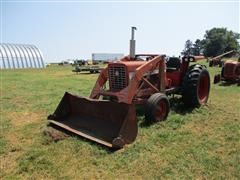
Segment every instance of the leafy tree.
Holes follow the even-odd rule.
[[[204,51],[204,55],[207,56],[216,56],[228,51],[232,50],[236,50],[239,49],[239,45],[238,40],[240,38],[240,34],[232,31],[228,31],[227,28],[212,28],[211,30],[207,30],[204,36],[202,43]]]
[[[181,54],[184,55],[199,55],[203,52],[202,41],[199,39],[197,39],[193,45],[192,41],[188,40],[185,43],[185,48],[182,52]]]
[[[202,54],[203,50],[203,48],[202,41],[199,39],[197,39],[193,45],[192,51],[192,55],[198,55]]]
[[[181,54],[184,55],[188,55],[192,54],[193,49],[193,45],[192,41],[188,40],[185,42],[185,47]]]

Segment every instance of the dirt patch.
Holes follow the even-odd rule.
[[[4,176],[11,174],[16,170],[17,166],[17,159],[24,153],[20,151],[13,151],[15,152],[10,152],[7,154],[1,157],[1,164],[0,168],[3,173]],[[0,178],[1,180],[1,176]]]
[[[182,126],[182,130],[186,130],[189,131],[194,134],[200,136],[206,133],[209,135],[213,133],[213,129],[214,125],[212,124],[215,123],[210,121],[213,119],[209,118],[207,122],[205,121],[206,122],[200,121],[193,121],[186,124]]]
[[[43,116],[44,118],[44,114],[39,112],[38,113],[25,111],[23,112],[12,112],[7,114],[7,115],[11,122],[13,126],[17,127],[21,127],[31,123],[40,122],[42,118]]]
[[[28,138],[24,137],[22,133],[18,131],[16,132],[12,131],[6,134],[5,135],[6,140],[11,144],[17,149],[21,148],[27,145],[30,145],[33,141],[33,139],[32,138]]]
[[[44,130],[44,132],[43,130],[44,135],[48,136],[51,140],[56,141],[64,139],[70,136],[70,134],[65,131],[61,128],[54,125],[48,125]]]
[[[19,134],[18,136],[15,132],[11,132],[11,133],[6,134],[5,139],[6,137],[6,141],[7,140],[12,144],[19,144],[21,140],[20,139]]]
[[[237,108],[232,108],[232,104],[227,101],[223,104],[211,103],[209,103],[209,107],[208,111],[205,115],[199,114],[199,116],[197,116],[190,122],[182,126],[182,130],[186,130],[198,135],[208,134],[209,136],[212,135],[216,136],[216,132],[219,128],[223,128],[223,124],[227,122],[227,120],[230,116],[233,119],[238,119],[237,110]]]

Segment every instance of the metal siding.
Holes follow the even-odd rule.
[[[23,61],[20,53],[16,46],[13,44],[11,44],[11,45],[15,52],[18,60],[19,68],[23,68]]]
[[[14,63],[16,66],[14,67],[19,68],[20,68],[19,61],[19,56],[17,54],[17,52],[16,52],[14,47],[10,44],[8,44],[9,49],[13,49],[11,51],[13,55],[13,59]]]
[[[13,53],[8,45],[9,44],[4,44],[6,47],[11,57],[10,61],[12,64],[12,68],[15,69],[16,68],[13,55],[12,53]]]
[[[27,68],[31,68],[31,64],[29,55],[25,48],[21,45],[18,46],[22,49],[23,54],[24,52],[25,57],[25,61],[27,65]]]
[[[16,52],[12,45],[11,44],[7,44],[9,48],[10,50],[11,48],[11,52],[13,59],[14,65],[15,63],[15,59],[17,63],[17,68],[20,68],[18,59],[19,57]],[[13,54],[14,54],[14,55],[13,56]]]
[[[21,45],[23,49],[24,49],[28,56],[28,61],[31,63],[29,63],[31,68],[33,68],[32,62],[32,58],[27,48],[23,45]]]
[[[3,67],[1,66],[4,70],[6,67],[4,58],[2,50],[2,47],[0,45],[0,50],[1,56]]]
[[[0,45],[0,49],[2,57],[3,64],[5,65],[5,68],[7,68],[5,61],[6,63],[5,58],[5,57],[3,53],[4,53],[3,47],[1,46]]]
[[[32,58],[31,59],[33,63],[33,67],[36,68],[37,68],[35,60],[35,57],[33,53],[30,48],[26,45],[25,46],[25,47],[31,55]]]
[[[4,67],[3,62],[3,58],[1,50],[0,51],[1,56],[0,63],[0,69],[3,69]]]
[[[9,69],[13,68],[12,62],[10,56],[11,56],[9,51],[7,47],[6,47],[4,43],[2,46],[5,52],[5,58],[6,56],[5,60],[6,58],[8,63],[8,68],[11,68]]]
[[[7,61],[7,63],[8,67],[6,68],[11,68],[9,57],[6,50],[4,46],[3,45],[1,46],[3,50],[2,53],[3,51],[5,55],[4,59],[8,60]]]
[[[33,44],[33,49],[34,47],[37,53],[38,53],[41,60],[40,59],[41,64],[41,68],[44,68],[45,66],[43,59],[42,53],[41,53],[40,49],[39,49],[34,45]]]
[[[37,57],[37,60],[39,68],[42,68],[41,61],[41,56],[37,50],[37,47],[33,45],[31,47],[34,51]]]
[[[29,45],[29,47],[32,51],[33,52],[36,59],[35,59],[37,62],[37,67],[40,68],[41,68],[40,62],[39,61],[40,59],[38,58],[40,58],[37,53],[36,50],[33,45]]]
[[[24,56],[24,60],[26,61],[24,61],[26,65],[26,68],[29,68],[27,55],[26,55],[25,51],[22,47],[21,45],[17,45],[23,54]]]
[[[22,51],[20,51],[17,45],[13,44],[12,44],[18,52],[19,54],[19,56],[21,60],[21,64],[22,64],[21,68],[25,68],[24,62],[22,54]]]

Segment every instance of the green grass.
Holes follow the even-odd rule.
[[[144,116],[138,115],[139,131],[136,141],[123,149],[113,152],[102,146],[79,137],[72,137],[56,142],[52,141],[42,132],[48,123],[46,119],[47,115],[54,111],[65,91],[71,92],[83,96],[88,96],[95,82],[97,75],[84,74],[76,75],[72,73],[70,67],[52,67],[41,70],[1,70],[1,110],[0,155],[1,160],[0,179],[53,179],[106,178],[138,178],[199,179],[240,179],[240,89],[237,85],[221,86],[211,84],[211,91],[208,104],[200,108],[191,110],[185,109],[178,99],[172,100],[172,109],[166,121],[148,126],[144,125]],[[214,67],[209,69],[212,81],[215,73],[220,72],[219,68]]]

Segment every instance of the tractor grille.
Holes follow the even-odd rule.
[[[108,68],[109,84],[110,90],[115,91],[121,90],[121,89],[125,88],[128,84],[128,73],[127,73],[125,65],[119,64],[109,64]]]
[[[225,64],[224,69],[224,76],[232,76],[234,72],[234,66],[236,65],[232,64]]]

